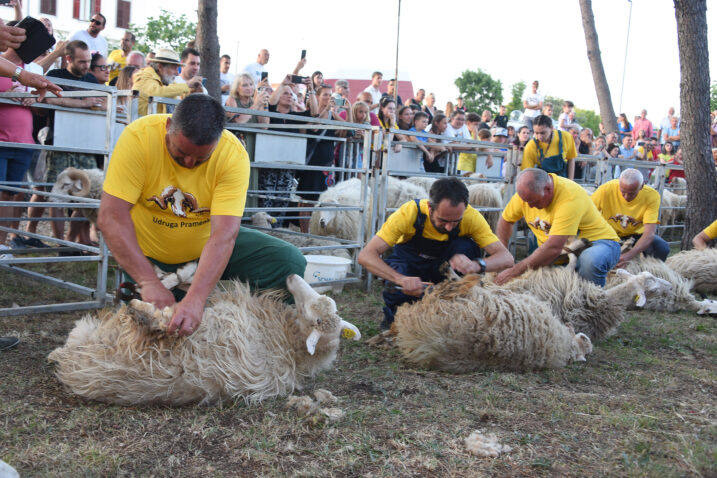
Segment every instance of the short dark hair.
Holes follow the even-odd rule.
[[[125,31],[126,34],[130,35],[131,41],[134,43],[136,43],[136,38],[135,34],[129,31]]]
[[[210,96],[199,93],[187,95],[176,107],[171,119],[170,132],[180,132],[195,145],[200,146],[211,144],[219,139],[224,128],[225,120],[225,111],[219,102]]]
[[[534,118],[533,123],[534,127],[535,125],[539,126],[553,128],[553,124],[552,120],[549,116],[541,114]]]
[[[194,48],[185,48],[182,52],[180,57],[181,57],[182,62],[183,62],[187,59],[190,54],[196,56],[200,56],[200,52]]]
[[[104,27],[106,24],[106,18],[102,13],[98,12],[93,15],[96,15],[102,18],[103,24]]]
[[[445,199],[449,200],[452,206],[457,206],[461,203],[467,206],[469,196],[468,189],[462,181],[455,177],[447,177],[436,180],[430,188],[429,197],[429,202],[432,209],[437,208],[441,201]]]
[[[231,60],[231,57],[227,54],[225,54],[221,56],[220,59],[224,59]]]
[[[374,71],[371,76],[371,78],[372,78],[378,75],[379,76],[383,77],[383,74],[379,71]]]
[[[420,106],[417,105],[413,103],[412,103],[408,105],[409,108],[416,112],[420,112],[421,110]]]
[[[453,111],[450,116],[451,119],[455,118],[458,115],[465,115],[465,111],[460,109],[457,109]]]
[[[419,111],[415,113],[413,120],[414,126],[418,119],[425,118],[423,117],[428,118],[428,114],[424,112],[420,111]]]
[[[89,50],[88,45],[83,41],[79,40],[75,40],[70,42],[66,44],[64,54],[74,60],[75,56],[77,50]]]
[[[101,58],[103,58],[102,54],[98,52],[94,52],[96,53],[93,53],[91,58],[90,69],[93,69],[97,67],[97,64]]]
[[[480,122],[481,118],[477,113],[471,112],[469,114],[468,112],[466,119],[467,121],[472,123],[476,122]]]

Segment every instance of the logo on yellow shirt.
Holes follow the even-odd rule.
[[[542,220],[538,217],[537,216],[534,220],[534,221],[527,223],[531,226],[532,226],[537,229],[541,230],[547,234],[550,230],[551,226],[551,224],[546,222],[547,221]]]
[[[186,210],[192,213],[202,213],[209,212],[211,208],[198,207],[198,202],[195,196],[190,193],[181,191],[179,188],[170,185],[163,190],[160,196],[155,195],[145,200],[150,201],[154,201],[162,210],[166,210],[168,206],[171,207],[171,210],[175,216],[186,218],[187,216]]]
[[[641,221],[638,221],[634,218],[630,216],[622,214],[617,214],[610,217],[609,220],[613,220],[616,222],[620,223],[621,227],[625,230],[630,224],[635,226],[641,224]]]

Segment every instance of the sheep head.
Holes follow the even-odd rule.
[[[307,350],[312,356],[315,352],[316,346],[321,337],[341,333],[344,337],[359,340],[361,335],[357,327],[342,319],[338,314],[335,302],[331,298],[319,294],[298,275],[294,274],[286,278],[287,288],[293,296],[302,322],[302,327],[311,331],[306,340]]]
[[[698,301],[699,307],[697,314],[700,315],[704,315],[717,316],[717,301],[708,299],[705,299],[699,302]]]
[[[65,169],[58,175],[55,183],[52,188],[51,192],[55,194],[62,194],[85,197],[89,194],[91,186],[91,182],[88,174],[82,170],[71,167]]]
[[[319,217],[319,224],[322,229],[327,229],[333,221],[337,215],[338,211],[336,210],[323,210],[319,209],[318,213]],[[338,206],[339,204],[333,200],[328,202],[323,202],[319,204],[319,207],[326,206]]]
[[[573,355],[572,359],[575,361],[586,361],[586,355],[592,352],[593,348],[591,340],[588,336],[583,333],[579,333],[574,336],[573,349]]]
[[[277,219],[265,212],[259,212],[254,214],[251,218],[252,225],[260,227],[265,227],[269,228],[278,221]]]
[[[657,294],[669,292],[672,288],[671,283],[655,276],[646,271],[640,272],[639,274],[633,275],[623,269],[616,269],[617,276],[626,279],[626,283],[632,286],[634,291],[633,301],[637,307],[643,307],[646,302],[646,292],[652,292]]]

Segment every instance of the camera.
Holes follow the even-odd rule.
[[[264,71],[262,72],[261,73],[261,81],[265,80],[268,76],[268,72]]]
[[[291,82],[295,84],[302,84],[308,77],[301,76],[297,75],[292,75],[291,78]]]
[[[345,106],[346,102],[347,101],[343,98],[335,98],[335,104],[340,107]]]

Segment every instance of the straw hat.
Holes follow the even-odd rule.
[[[180,62],[180,58],[176,52],[170,49],[162,48],[157,50],[154,58],[148,59],[148,61],[156,62],[175,65],[180,66],[184,66],[184,64]]]

